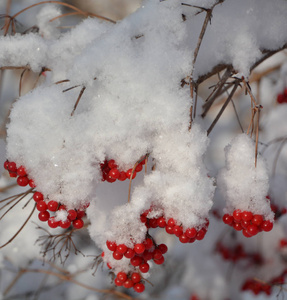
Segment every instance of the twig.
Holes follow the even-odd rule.
[[[24,69],[21,74],[20,76],[19,85],[19,97],[21,97],[22,83],[22,81],[24,74],[27,70],[28,69]]]
[[[233,95],[240,84],[239,80],[238,79],[235,83],[233,88],[229,96],[225,102],[217,115],[215,119],[210,126],[207,131],[207,136],[208,136],[214,127],[221,116],[225,109],[229,103],[233,96]]]
[[[87,87],[83,87],[80,92],[76,102],[74,106],[72,113],[71,111],[71,116],[73,116],[76,109],[83,94],[86,88]]]
[[[25,226],[32,216],[36,208],[36,204],[35,203],[34,207],[26,220],[20,228],[12,238],[7,242],[1,246],[0,245],[0,249],[6,246],[12,242],[22,230]]]

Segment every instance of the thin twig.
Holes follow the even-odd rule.
[[[22,230],[25,226],[32,216],[36,208],[36,204],[35,204],[31,212],[26,220],[20,228],[12,237],[11,239],[10,237],[10,240],[4,244],[0,246],[0,249],[3,248],[12,242]]]
[[[76,109],[83,94],[86,88],[87,87],[83,87],[80,92],[76,102],[74,106],[72,113],[71,111],[71,116],[73,116]]]
[[[233,96],[233,95],[240,84],[238,79],[238,81],[234,84],[234,86],[229,96],[225,102],[217,115],[215,119],[210,126],[207,131],[207,136],[208,136],[214,127],[221,116],[225,109],[229,103]]]
[[[28,69],[24,69],[21,74],[20,76],[19,85],[19,97],[21,97],[22,83],[22,81],[24,74],[27,70]]]

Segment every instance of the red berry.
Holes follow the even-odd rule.
[[[249,211],[243,211],[242,214],[242,220],[245,221],[250,221],[253,217],[253,213]]]
[[[234,220],[239,221],[241,221],[242,217],[242,213],[241,210],[238,209],[233,212],[233,216]]]
[[[273,227],[273,223],[267,220],[268,221],[263,221],[263,222],[260,226],[263,231],[267,232],[271,231]]]
[[[143,260],[142,258],[138,256],[134,256],[134,257],[130,259],[130,263],[134,266],[135,266],[135,267],[140,265],[141,264]]]
[[[278,94],[277,99],[277,101],[279,104],[283,103],[285,98],[283,94]]]
[[[154,263],[160,265],[164,263],[164,256],[163,256],[159,259],[154,259]]]
[[[26,176],[27,174],[26,170],[24,166],[20,166],[17,170],[17,175],[20,176]]]
[[[167,223],[168,226],[174,227],[176,225],[176,221],[172,218],[170,218]]]
[[[280,242],[279,246],[281,247],[279,248],[283,248],[287,246],[287,240],[285,239],[281,239]]]
[[[248,238],[251,237],[251,236],[247,230],[248,229],[243,229],[242,232],[244,236]]]
[[[142,169],[142,164],[138,164],[135,169],[136,172],[140,172]]]
[[[132,272],[131,279],[134,283],[137,283],[141,281],[141,277],[139,273],[134,272],[133,274]]]
[[[8,170],[9,161],[7,159],[4,163],[4,169]]]
[[[73,209],[69,210],[68,209],[68,214],[67,218],[71,221],[75,220],[77,217],[77,212]]]
[[[140,283],[136,283],[133,287],[134,291],[136,291],[138,293],[142,293],[145,289],[145,288],[144,284]]]
[[[168,234],[173,234],[173,231],[174,227],[172,226],[166,226],[165,229]]]
[[[148,263],[144,263],[139,266],[139,270],[143,273],[147,273],[148,272],[150,267]]]
[[[152,248],[154,246],[153,241],[152,239],[148,238],[147,237],[145,241],[144,239],[143,245],[144,244],[146,250],[148,250]]]
[[[54,201],[55,200],[50,200],[47,205],[48,206],[48,210],[53,211],[57,211],[58,207],[58,202]]]
[[[55,220],[55,217],[50,217],[52,218],[49,218],[48,222],[48,226],[52,228],[54,228],[58,227],[60,222]]]
[[[127,279],[127,274],[123,272],[119,272],[117,275],[117,277],[121,282],[125,282]]]
[[[108,174],[109,177],[113,179],[118,179],[120,174],[119,170],[116,168],[114,168],[110,170]]]
[[[145,247],[144,244],[140,243],[142,244],[137,244],[134,246],[134,250],[136,254],[141,254],[145,251]]]
[[[245,229],[251,224],[250,221],[246,221],[242,220],[240,224],[241,224],[242,228]]]
[[[116,181],[117,180],[112,178],[108,176],[106,177],[106,181],[111,183]]]
[[[111,251],[115,251],[117,247],[116,243],[114,242],[108,241],[106,242],[107,248]]]
[[[86,213],[84,212],[86,211],[81,210],[77,210],[77,218],[80,219],[84,217]]]
[[[149,227],[153,228],[157,228],[158,226],[158,224],[157,219],[149,219],[148,223]]]
[[[18,185],[23,187],[28,185],[29,184],[29,180],[27,176],[19,176],[17,179],[17,183]]]
[[[160,244],[159,246],[158,244],[158,249],[160,250],[162,254],[164,254],[168,251],[168,247],[164,244]]]
[[[114,281],[115,285],[118,286],[122,286],[123,284],[124,283],[117,278],[119,277],[116,277]]]
[[[166,222],[164,217],[161,217],[157,219],[157,223],[158,227],[163,228],[166,226]]]
[[[8,170],[11,172],[17,172],[17,170],[16,163],[14,162],[9,162],[8,165]]]
[[[61,220],[59,223],[60,227],[64,229],[66,229],[70,227],[71,223],[72,222],[68,219],[67,219],[64,221]]]
[[[183,234],[179,236],[179,241],[182,243],[188,243],[190,239],[191,238],[189,238],[184,234]]]
[[[39,220],[43,222],[44,222],[48,221],[50,217],[50,213],[47,211],[40,211],[38,215]]]
[[[9,176],[12,178],[16,178],[17,177],[17,173],[15,172],[10,172],[9,170]]]
[[[121,260],[123,258],[123,254],[117,251],[114,251],[113,254],[113,258],[116,260]]]
[[[257,215],[254,215],[251,221],[253,225],[260,226],[260,225],[263,221],[263,216],[261,215],[255,214]]]
[[[128,249],[126,245],[122,244],[121,244],[117,246],[116,251],[117,251],[122,254],[125,254]]]
[[[198,231],[196,237],[195,236],[196,240],[201,240],[205,237],[206,231],[207,230],[202,229]]]
[[[242,223],[234,223],[233,226],[234,229],[238,231],[241,231],[243,228],[241,224]]]
[[[35,188],[36,186],[36,184],[35,184],[33,179],[30,179],[29,181],[29,185],[31,188]]]
[[[135,253],[133,249],[128,248],[126,252],[124,254],[125,257],[129,259],[133,258],[135,255]]]
[[[153,254],[153,259],[157,259],[155,260],[161,259],[163,255],[162,256],[162,252],[158,249],[155,249],[152,254]]]
[[[132,178],[133,180],[136,176],[136,171],[134,171],[133,175],[132,173],[132,169],[130,169],[126,171],[126,175],[129,180],[132,176]]]
[[[194,238],[196,236],[197,232],[195,228],[188,228],[185,233],[185,235],[189,238]]]
[[[42,211],[46,211],[48,207],[45,201],[41,200],[42,201],[37,202],[37,207],[36,205],[37,210]]]
[[[115,160],[112,159],[108,161],[108,166],[110,169],[117,168],[118,167],[116,163],[115,164]]]
[[[124,283],[123,285],[125,288],[129,288],[133,287],[134,283],[131,279],[127,279]]]
[[[73,227],[77,229],[81,229],[84,225],[84,221],[81,219],[77,219],[73,221]]]
[[[250,236],[252,236],[256,235],[259,231],[258,232],[258,227],[255,225],[250,225],[246,228],[248,229],[246,229]]]
[[[152,259],[153,257],[153,252],[150,252],[146,250],[143,254],[143,259],[146,261],[148,261]]]
[[[173,230],[174,234],[178,237],[182,235],[183,233],[183,231],[182,226],[181,226],[175,225],[177,226],[174,226]]]
[[[66,210],[66,206],[64,205],[60,205],[58,208],[58,210]]]
[[[33,196],[33,199],[36,201],[34,202],[38,202],[44,199],[43,194],[39,192],[35,192]]]
[[[127,179],[127,177],[126,172],[122,171],[121,171],[119,175],[118,180],[123,181]]]
[[[225,214],[222,219],[224,223],[228,225],[232,225],[232,224],[234,220],[232,215],[226,214]]]

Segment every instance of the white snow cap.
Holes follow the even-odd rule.
[[[271,211],[270,204],[266,196],[268,195],[269,181],[265,162],[262,157],[258,154],[256,168],[255,165],[255,143],[247,134],[240,134],[232,140],[230,144],[225,148],[226,156],[226,166],[220,173],[218,177],[218,184],[226,200],[228,214],[229,213],[236,209],[250,211],[255,214],[259,214],[264,215],[266,219],[271,220],[273,219],[273,214]]]

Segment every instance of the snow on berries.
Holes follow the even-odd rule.
[[[219,175],[218,179],[218,183],[225,198],[226,204],[225,214],[223,218],[224,223],[232,226],[235,230],[242,231],[244,236],[249,237],[256,235],[259,231],[269,231],[273,228],[274,214],[271,209],[270,202],[266,197],[269,188],[267,170],[263,159],[258,155],[256,168],[254,162],[255,144],[251,138],[245,134],[241,134],[235,138],[226,149],[226,165]]]

